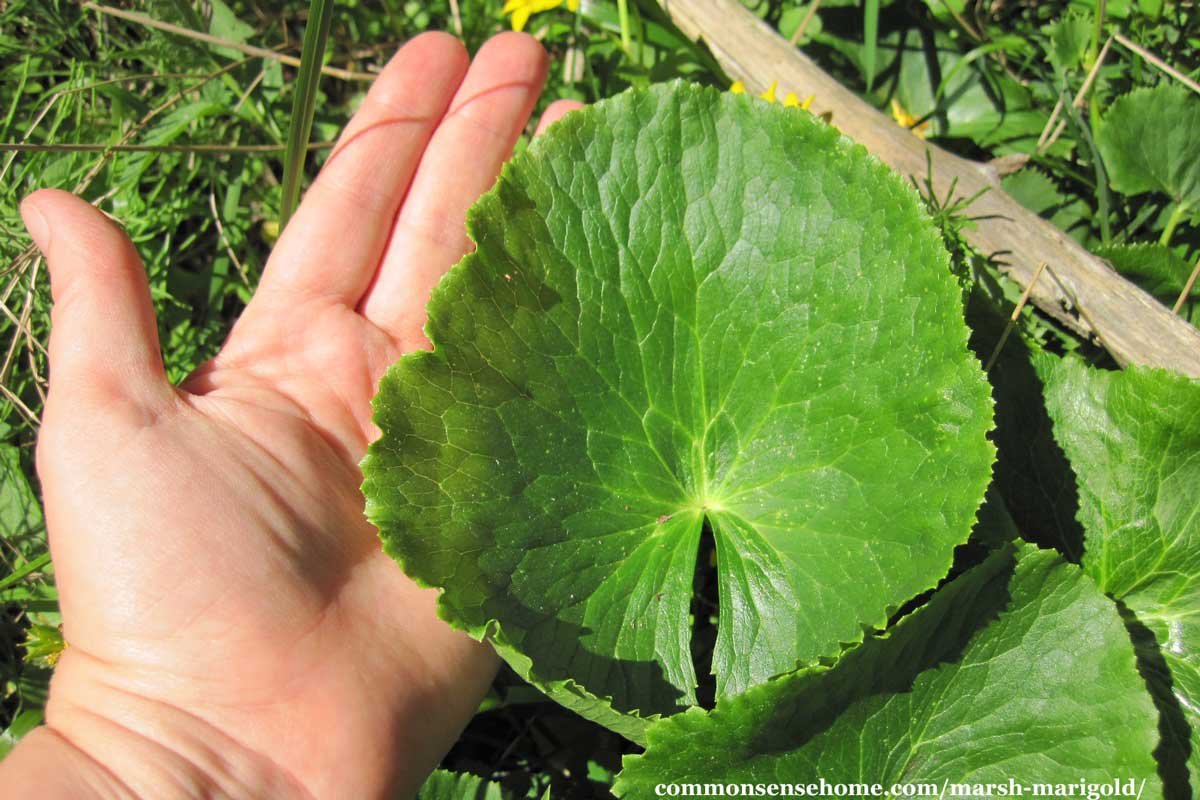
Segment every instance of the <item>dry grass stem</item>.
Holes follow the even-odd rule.
[[[76,143],[72,144],[44,144],[6,143],[0,142],[0,152],[85,152],[89,153],[130,152],[179,153],[208,153],[223,154],[246,153],[270,153],[283,152],[287,146],[280,144],[233,145],[206,143],[187,145],[148,145]],[[307,145],[309,150],[331,149],[336,142],[327,141],[323,142],[312,142]]]
[[[1104,63],[1114,37],[1110,35],[1106,40],[1093,65],[1073,100],[1073,105],[1078,108],[1082,108],[1087,94],[1090,90],[1101,67]],[[1046,137],[1046,131],[1049,130],[1062,110],[1061,97],[1039,138],[1037,149],[1039,155],[1053,145],[1065,129],[1067,123],[1065,119],[1059,121],[1052,134]]]
[[[801,38],[821,5],[821,0],[813,0],[805,15],[789,40],[790,45],[795,46]]]
[[[1200,95],[1200,84],[1173,67],[1151,52],[1125,37],[1125,36],[1118,32],[1113,34],[1113,38],[1120,44],[1141,57],[1161,71],[1177,80],[1194,92]]]
[[[1200,258],[1198,258],[1196,264],[1172,309],[1173,313],[1178,314],[1184,303],[1190,295],[1200,273]]]
[[[1032,279],[1021,295],[1007,323],[984,368],[986,372],[991,370],[1011,333],[1023,309],[1028,302],[1034,286],[1047,266],[1046,262],[1042,262],[1034,274]]]
[[[163,31],[195,40],[235,50],[250,56],[270,59],[295,67],[300,67],[301,59],[271,50],[228,40],[157,20],[144,14],[103,6],[93,2],[86,2],[84,7],[100,13],[110,15]],[[359,72],[328,66],[321,66],[321,72],[332,77],[354,81],[373,81],[375,76],[370,73]]]
[[[238,271],[244,285],[250,289],[251,285],[247,271],[233,249],[226,233],[217,207],[215,193],[210,191],[209,196],[209,205],[214,223],[221,241],[227,254]]]

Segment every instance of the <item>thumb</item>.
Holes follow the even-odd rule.
[[[154,405],[172,396],[161,360],[155,319],[145,272],[132,241],[93,205],[64,191],[41,190],[27,197],[21,206],[22,219],[49,266],[53,308],[49,350],[50,370],[50,402],[58,398],[98,400],[105,403],[120,399]]]

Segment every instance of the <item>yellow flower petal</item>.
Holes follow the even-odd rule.
[[[912,127],[917,119],[908,113],[894,97],[891,101],[891,112],[894,119],[898,124],[904,127]]]
[[[811,94],[800,104],[800,108],[804,110],[808,110],[812,104],[815,98],[815,94]]]
[[[738,80],[733,82],[729,89],[729,92],[735,94],[743,94],[746,92],[746,88],[742,80]]]
[[[798,96],[793,92],[788,92],[785,96],[782,105],[785,107],[800,107],[800,102]]]
[[[512,14],[511,22],[513,30],[520,31],[524,29],[531,15],[554,9],[563,4],[564,0],[508,0],[502,9],[502,14]],[[573,3],[578,8],[578,0],[567,0],[569,8]]]
[[[778,80],[773,80],[768,88],[764,92],[759,95],[759,98],[763,99],[770,103],[774,103],[776,99],[776,91],[778,84]]]
[[[576,12],[579,10],[580,4],[579,0],[567,0],[567,6],[568,10],[572,12]]]
[[[901,126],[909,129],[915,135],[923,139],[927,137],[930,127],[930,123],[928,119],[918,124],[918,118],[906,111],[894,97],[891,102],[891,110],[894,120]]]

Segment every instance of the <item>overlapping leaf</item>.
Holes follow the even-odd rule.
[[[871,638],[830,669],[804,671],[780,678],[719,704],[712,713],[694,709],[655,724],[649,731],[646,755],[628,758],[614,790],[621,796],[652,797],[657,783],[740,784],[880,783],[889,797],[893,783],[918,783],[936,786],[933,796],[969,796],[949,789],[949,784],[1059,783],[1133,781],[1144,799],[1162,795],[1153,757],[1158,716],[1135,665],[1133,650],[1115,607],[1083,572],[1054,553],[1024,545],[1014,570],[1012,549],[1006,548],[939,590],[928,603],[887,634]]]
[[[1054,423],[1054,434],[1079,477],[1079,518],[1085,533],[1083,566],[1105,592],[1121,602],[1134,614],[1135,631],[1143,626],[1154,641],[1144,641],[1158,687],[1174,694],[1179,703],[1164,710],[1164,734],[1184,737],[1184,741],[1167,741],[1165,759],[1188,756],[1187,727],[1191,727],[1190,766],[1192,787],[1200,786],[1200,623],[1200,382],[1164,371],[1133,368],[1117,373],[1089,369],[1073,361],[1043,357],[1037,364],[1045,384],[1046,407]]]
[[[417,800],[509,800],[511,793],[506,793],[501,785],[473,774],[438,769],[430,775],[417,794]]]
[[[628,94],[569,116],[512,162],[469,217],[478,250],[450,272],[430,301],[428,333],[436,351],[407,356],[384,378],[374,410],[383,433],[364,465],[368,511],[390,551],[418,581],[443,588],[441,614],[477,636],[490,636],[517,670],[577,710],[638,739],[638,724],[622,728],[624,712],[664,713],[693,703],[696,678],[690,652],[692,580],[702,526],[711,527],[719,553],[720,622],[713,663],[721,696],[735,693],[862,638],[864,626],[882,627],[890,609],[934,585],[949,567],[954,545],[966,539],[989,476],[991,405],[978,363],[967,351],[960,296],[940,242],[907,185],[808,113],[679,84]]]
[[[1110,261],[1114,268],[1171,307],[1180,295],[1188,280],[1193,267],[1174,250],[1162,244],[1139,243],[1135,244],[1115,244],[1097,248],[1096,254]],[[1179,312],[1183,316],[1195,322],[1200,308],[1200,287],[1193,287]]]
[[[1200,124],[1200,99],[1186,89],[1172,84],[1165,84],[1149,89],[1138,89],[1117,99],[1103,117],[1097,132],[1097,139],[1111,183],[1116,190],[1129,194],[1157,191],[1167,194],[1180,204],[1193,208],[1200,202],[1200,138],[1194,134]]]

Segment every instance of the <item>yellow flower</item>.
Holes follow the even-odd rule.
[[[809,95],[805,100],[801,101],[796,93],[788,91],[782,102],[783,107],[796,108],[808,110],[814,99],[815,95]],[[759,98],[765,100],[769,103],[775,103],[777,98],[778,81],[772,81],[770,85],[765,91],[758,95]],[[737,80],[730,85],[729,92],[733,94],[746,94],[746,87],[742,80]]]
[[[797,108],[808,111],[814,100],[815,95],[810,95],[802,101],[796,93],[788,91],[781,104],[787,108]],[[774,80],[765,91],[758,95],[758,98],[765,100],[769,103],[775,103],[778,86],[778,81]],[[731,84],[729,92],[733,94],[746,94],[746,86],[740,79]],[[833,111],[826,111],[817,116],[827,123],[831,123]]]
[[[918,124],[918,117],[914,116],[905,110],[894,97],[891,101],[891,110],[894,120],[903,127],[909,128],[913,134],[923,139],[927,137],[930,129],[930,123],[928,119]]]
[[[788,92],[784,99],[783,104],[784,107],[795,107],[804,110],[808,110],[813,102],[815,95],[809,95],[805,100],[800,101],[797,95],[793,92]]]
[[[519,31],[523,30],[530,16],[534,14],[555,9],[564,4],[564,0],[507,0],[502,10],[502,14],[512,14],[511,24],[514,31]],[[574,12],[579,9],[579,0],[565,0],[568,10]]]

